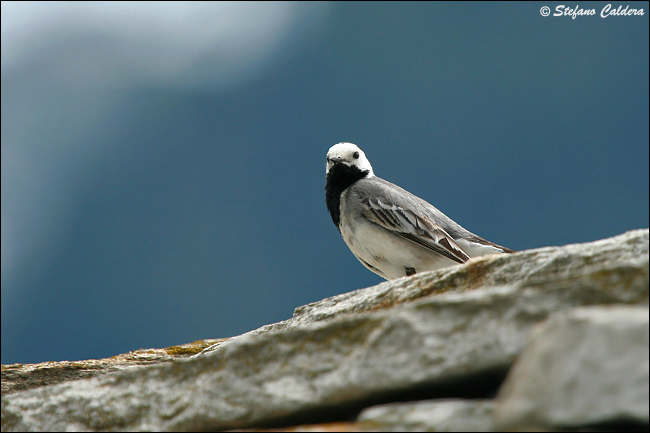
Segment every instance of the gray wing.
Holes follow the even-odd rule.
[[[380,198],[367,196],[361,199],[362,214],[366,219],[384,228],[405,239],[459,263],[463,263],[471,258],[465,252],[441,226],[435,223],[422,212],[418,212],[415,202],[412,210],[406,206],[391,203],[385,198],[386,203]],[[410,196],[411,194],[402,190]]]

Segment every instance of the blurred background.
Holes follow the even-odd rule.
[[[542,17],[539,8],[559,3],[189,2],[176,3],[102,2],[2,2],[2,364],[106,357],[141,348],[163,347],[201,339],[233,336],[291,316],[294,307],[383,281],[353,258],[327,213],[324,197],[325,153],[335,142],[350,141],[362,146],[378,174],[427,200],[468,229],[492,241],[517,250],[597,240],[649,225],[648,2],[628,4],[645,10],[644,16],[599,17],[605,2],[579,3],[580,8],[596,8],[597,16]]]

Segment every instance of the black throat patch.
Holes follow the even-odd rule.
[[[368,176],[369,170],[362,171],[357,166],[349,166],[340,163],[334,165],[326,175],[326,187],[325,185],[327,207],[334,223],[340,231],[340,201],[342,192],[358,180]]]

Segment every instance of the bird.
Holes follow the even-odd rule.
[[[394,184],[375,175],[372,167],[363,150],[353,143],[343,142],[331,146],[326,155],[326,182],[325,191],[327,210],[346,244],[357,259],[368,269],[386,280],[390,280],[467,262],[471,258],[488,254],[515,253],[510,249],[493,243],[465,229],[428,202]]]

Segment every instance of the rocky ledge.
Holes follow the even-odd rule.
[[[166,430],[170,431],[278,428],[296,431],[427,431],[556,430],[649,430],[649,330],[648,315],[649,273],[649,231],[645,229],[590,243],[536,249],[509,255],[485,256],[463,265],[392,281],[336,296],[296,309],[293,318],[212,344],[198,343],[142,361],[140,351],[110,359],[92,362],[21,365],[2,366],[2,431],[61,430],[98,431]]]

